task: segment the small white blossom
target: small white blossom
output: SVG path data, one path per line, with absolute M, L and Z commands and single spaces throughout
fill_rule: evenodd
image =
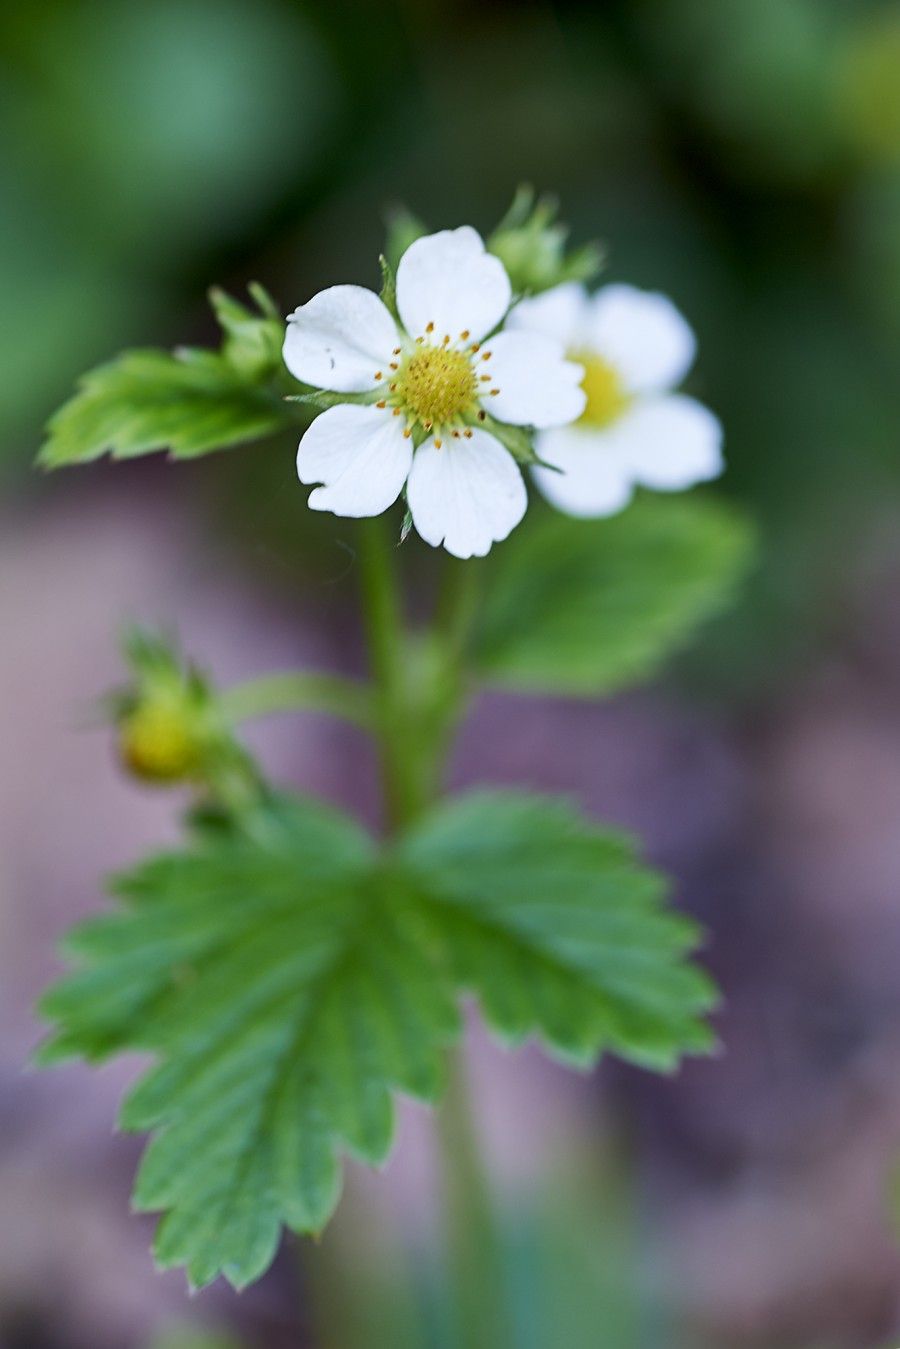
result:
M 696 400 L 671 391 L 682 381 L 693 361 L 697 344 L 689 325 L 666 296 L 621 285 L 607 285 L 592 296 L 578 283 L 566 283 L 517 305 L 508 318 L 510 326 L 551 336 L 562 342 L 571 359 L 583 365 L 586 406 L 579 420 L 570 426 L 540 432 L 535 445 L 542 460 L 562 471 L 536 467 L 534 474 L 538 486 L 551 503 L 571 515 L 589 517 L 612 515 L 628 503 L 636 485 L 666 491 L 680 490 L 718 475 L 722 469 L 722 427 L 714 414 Z
M 317 485 L 309 497 L 309 507 L 354 517 L 381 514 L 404 490 L 415 528 L 427 542 L 463 558 L 487 554 L 493 542 L 504 539 L 523 516 L 528 501 L 520 469 L 510 453 L 489 430 L 490 420 L 546 428 L 561 426 L 579 416 L 585 407 L 581 367 L 565 359 L 563 345 L 554 338 L 526 330 L 495 332 L 509 309 L 512 288 L 501 261 L 487 252 L 477 231 L 465 226 L 418 239 L 401 257 L 396 278 L 397 323 L 379 296 L 356 285 L 338 285 L 322 291 L 290 315 L 283 349 L 286 366 L 297 379 L 319 389 L 348 394 L 370 394 L 370 399 L 332 406 L 314 420 L 300 442 L 296 466 L 301 483 Z

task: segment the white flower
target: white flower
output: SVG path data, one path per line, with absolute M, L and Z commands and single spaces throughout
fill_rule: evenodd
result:
M 523 516 L 528 499 L 519 466 L 489 429 L 488 415 L 502 422 L 546 428 L 560 426 L 579 416 L 585 407 L 581 367 L 566 360 L 561 342 L 527 331 L 495 333 L 485 349 L 480 341 L 503 321 L 511 300 L 511 285 L 501 261 L 489 254 L 476 230 L 465 227 L 420 238 L 402 255 L 396 277 L 397 323 L 378 295 L 357 285 L 338 285 L 321 292 L 290 315 L 284 345 L 285 365 L 298 380 L 324 390 L 357 395 L 370 392 L 370 400 L 336 405 L 317 417 L 303 436 L 296 460 L 301 482 L 318 485 L 308 498 L 311 508 L 356 517 L 380 514 L 397 499 L 404 487 L 414 525 L 425 541 L 463 558 L 487 553 L 493 542 L 504 539 Z
M 572 426 L 540 432 L 535 445 L 541 459 L 563 471 L 537 467 L 533 472 L 538 486 L 551 503 L 570 514 L 585 517 L 611 515 L 626 506 L 636 485 L 667 491 L 683 489 L 718 475 L 722 469 L 722 427 L 713 413 L 692 398 L 671 392 L 682 380 L 693 361 L 696 345 L 691 328 L 666 296 L 621 285 L 607 285 L 591 297 L 581 284 L 567 283 L 518 304 L 509 316 L 510 326 L 551 336 L 563 343 L 571 359 L 584 366 L 585 410 Z

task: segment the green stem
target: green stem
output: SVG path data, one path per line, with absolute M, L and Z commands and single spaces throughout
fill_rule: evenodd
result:
M 375 729 L 380 753 L 387 825 L 391 832 L 410 822 L 420 811 L 424 803 L 419 781 L 421 765 L 416 749 L 416 737 L 410 721 L 410 695 L 407 644 L 392 545 L 387 535 L 384 518 L 376 517 L 362 521 L 360 561 L 365 623 L 375 687 Z
M 448 556 L 444 561 L 443 583 L 440 592 L 436 617 L 436 627 L 444 648 L 445 657 L 452 665 L 455 676 L 461 681 L 465 666 L 465 662 L 470 636 L 477 610 L 480 570 L 478 561 L 474 559 L 464 561 Z
M 501 1242 L 491 1204 L 489 1181 L 483 1165 L 473 1114 L 462 1051 L 456 1050 L 450 1060 L 447 1089 L 437 1115 L 444 1181 L 445 1226 L 448 1267 L 454 1296 L 454 1317 L 458 1349 L 505 1349 L 513 1343 L 508 1317 Z
M 428 635 L 411 637 L 405 630 L 395 563 L 396 549 L 385 532 L 385 522 L 381 518 L 364 521 L 361 554 L 361 574 L 366 625 L 375 689 L 375 732 L 379 740 L 388 824 L 392 832 L 407 826 L 440 792 L 445 760 L 466 697 L 465 657 L 478 594 L 476 564 L 447 558 L 434 629 Z M 438 1114 L 445 1177 L 448 1257 L 461 1349 L 504 1349 L 512 1343 L 507 1319 L 500 1243 L 493 1217 L 461 1059 L 453 1057 L 447 1089 Z
M 325 713 L 366 728 L 372 728 L 374 718 L 372 692 L 365 683 L 336 674 L 323 672 L 290 672 L 260 677 L 235 686 L 221 694 L 221 704 L 228 717 L 235 722 L 280 712 L 305 710 Z

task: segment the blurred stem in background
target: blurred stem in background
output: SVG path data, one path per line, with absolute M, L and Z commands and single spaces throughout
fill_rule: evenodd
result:
M 373 726 L 373 709 L 368 687 L 360 681 L 332 673 L 292 671 L 279 674 L 266 675 L 243 683 L 221 693 L 220 700 L 223 711 L 234 722 L 299 708 L 321 712 L 369 729 Z
M 444 1211 L 447 1268 L 454 1295 L 453 1304 L 455 1343 L 462 1349 L 511 1349 L 515 1343 L 501 1236 L 493 1207 L 487 1173 L 481 1157 L 463 1055 L 458 1049 L 451 1054 L 447 1085 L 437 1116 L 444 1177 Z

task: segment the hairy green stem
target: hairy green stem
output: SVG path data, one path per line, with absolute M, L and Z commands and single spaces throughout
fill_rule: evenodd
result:
M 446 558 L 434 627 L 423 635 L 407 633 L 396 572 L 396 548 L 386 533 L 382 518 L 364 521 L 361 554 L 361 576 L 366 626 L 375 690 L 375 729 L 380 751 L 388 829 L 393 832 L 405 828 L 440 794 L 445 762 L 467 695 L 466 654 L 477 601 L 477 564 Z M 507 1319 L 501 1251 L 473 1121 L 462 1060 L 457 1052 L 451 1059 L 448 1086 L 438 1114 L 445 1180 L 446 1249 L 460 1349 L 505 1349 L 511 1342 Z
M 387 535 L 384 519 L 377 517 L 362 521 L 360 561 L 364 617 L 375 689 L 375 731 L 380 754 L 387 826 L 390 831 L 400 829 L 417 815 L 424 804 L 419 781 L 421 763 L 416 751 L 415 727 L 410 718 L 410 684 L 403 610 L 397 579 L 393 547 Z
M 333 673 L 300 671 L 268 675 L 237 685 L 221 694 L 221 704 L 227 716 L 235 722 L 280 712 L 305 710 L 325 713 L 368 729 L 374 726 L 374 713 L 372 691 L 366 683 Z

